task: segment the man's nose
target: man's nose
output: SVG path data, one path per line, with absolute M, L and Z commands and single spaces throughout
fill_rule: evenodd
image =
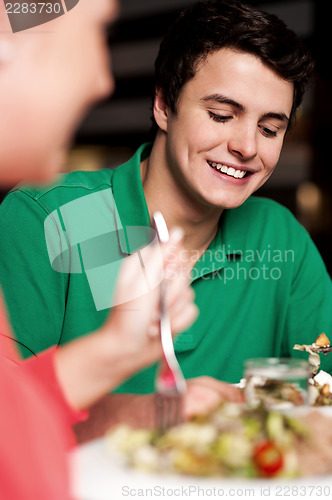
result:
M 247 161 L 253 159 L 257 154 L 257 127 L 247 123 L 239 124 L 238 125 L 235 130 L 233 128 L 233 133 L 228 143 L 228 147 L 230 152 L 237 157 Z
M 98 80 L 96 86 L 96 95 L 98 99 L 102 99 L 105 98 L 114 93 L 115 87 L 115 80 L 112 72 L 108 71 L 104 71 L 98 76 Z

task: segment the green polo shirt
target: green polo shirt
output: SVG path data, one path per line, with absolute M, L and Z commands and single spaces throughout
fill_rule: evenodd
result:
M 22 344 L 22 352 L 25 357 L 55 344 L 62 344 L 99 328 L 108 313 L 118 269 L 124 257 L 149 241 L 149 216 L 140 176 L 140 161 L 149 155 L 150 145 L 143 145 L 127 163 L 114 170 L 105 169 L 97 172 L 74 172 L 60 178 L 56 184 L 37 191 L 26 188 L 16 189 L 7 196 L 0 209 L 0 280 L 8 305 L 17 340 Z M 321 257 L 306 231 L 286 208 L 268 199 L 251 197 L 239 208 L 224 211 L 220 221 L 218 233 L 206 251 L 193 268 L 192 283 L 200 313 L 196 322 L 174 340 L 177 356 L 186 377 L 209 375 L 234 384 L 242 377 L 244 360 L 251 357 L 264 356 L 308 357 L 305 353 L 293 350 L 293 344 L 312 343 L 322 331 L 332 340 L 332 284 Z M 155 370 L 154 366 L 142 371 L 117 390 L 125 392 L 145 393 L 153 391 Z M 322 357 L 322 368 L 332 373 L 332 355 Z M 194 256 L 183 253 L 182 258 L 189 259 Z

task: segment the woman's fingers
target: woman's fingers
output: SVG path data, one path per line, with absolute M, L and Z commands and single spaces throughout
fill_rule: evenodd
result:
M 172 332 L 175 334 L 180 332 L 186 329 L 196 320 L 199 313 L 198 308 L 194 302 L 195 294 L 191 288 L 187 288 L 180 294 L 170 307 L 170 313 Z
M 164 268 L 170 266 L 175 270 L 176 281 L 180 278 L 177 268 L 179 264 L 178 254 L 182 244 L 183 233 L 181 229 L 176 229 L 171 233 L 169 242 L 161 244 L 147 245 L 125 259 L 120 270 L 115 295 L 115 304 L 124 303 L 147 294 L 156 290 L 164 277 Z
M 160 295 L 160 285 L 165 275 L 172 276 L 167 282 L 167 298 L 173 334 L 178 333 L 188 328 L 197 317 L 198 310 L 194 302 L 194 291 L 189 287 L 187 278 L 181 269 L 181 264 L 179 255 L 182 248 L 183 231 L 179 230 L 171 231 L 169 242 L 162 244 L 155 244 L 144 247 L 125 260 L 120 271 L 113 301 L 113 310 L 108 320 L 120 330 L 127 331 L 134 327 L 136 334 L 143 336 L 147 333 L 150 338 L 159 337 Z
M 179 295 L 174 298 L 174 302 L 169 308 L 172 333 L 177 334 L 187 329 L 196 319 L 199 313 L 198 308 L 194 302 L 195 293 L 190 287 L 187 287 L 182 290 L 179 290 Z M 149 336 L 159 336 L 160 332 L 160 328 L 159 324 L 160 320 L 160 314 L 159 303 L 151 317 L 151 322 L 149 328 Z
M 180 333 L 190 327 L 197 318 L 199 313 L 198 307 L 194 304 L 188 304 L 184 310 L 177 317 L 171 318 L 172 334 L 176 334 Z

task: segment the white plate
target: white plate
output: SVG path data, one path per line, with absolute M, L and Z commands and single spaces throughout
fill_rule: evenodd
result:
M 72 489 L 74 497 L 80 500 L 107 500 L 144 499 L 154 498 L 169 499 L 187 498 L 191 500 L 235 498 L 240 499 L 290 499 L 326 500 L 332 497 L 332 476 L 316 477 L 287 480 L 249 480 L 214 478 L 196 478 L 172 475 L 153 474 L 136 471 L 120 465 L 111 459 L 103 439 L 99 439 L 80 447 L 70 455 L 70 459 L 72 470 Z M 332 417 L 332 407 L 319 409 L 319 411 Z

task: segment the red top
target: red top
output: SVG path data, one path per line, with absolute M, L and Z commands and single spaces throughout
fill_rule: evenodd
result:
M 13 347 L 14 342 L 7 339 L 11 334 L 0 292 L 0 500 L 69 500 L 69 480 L 66 453 L 75 441 L 70 428 L 73 423 L 85 419 L 88 413 L 76 411 L 68 404 L 58 384 L 54 367 L 54 356 L 57 348 L 52 348 L 40 355 L 23 362 L 19 360 L 18 354 Z

